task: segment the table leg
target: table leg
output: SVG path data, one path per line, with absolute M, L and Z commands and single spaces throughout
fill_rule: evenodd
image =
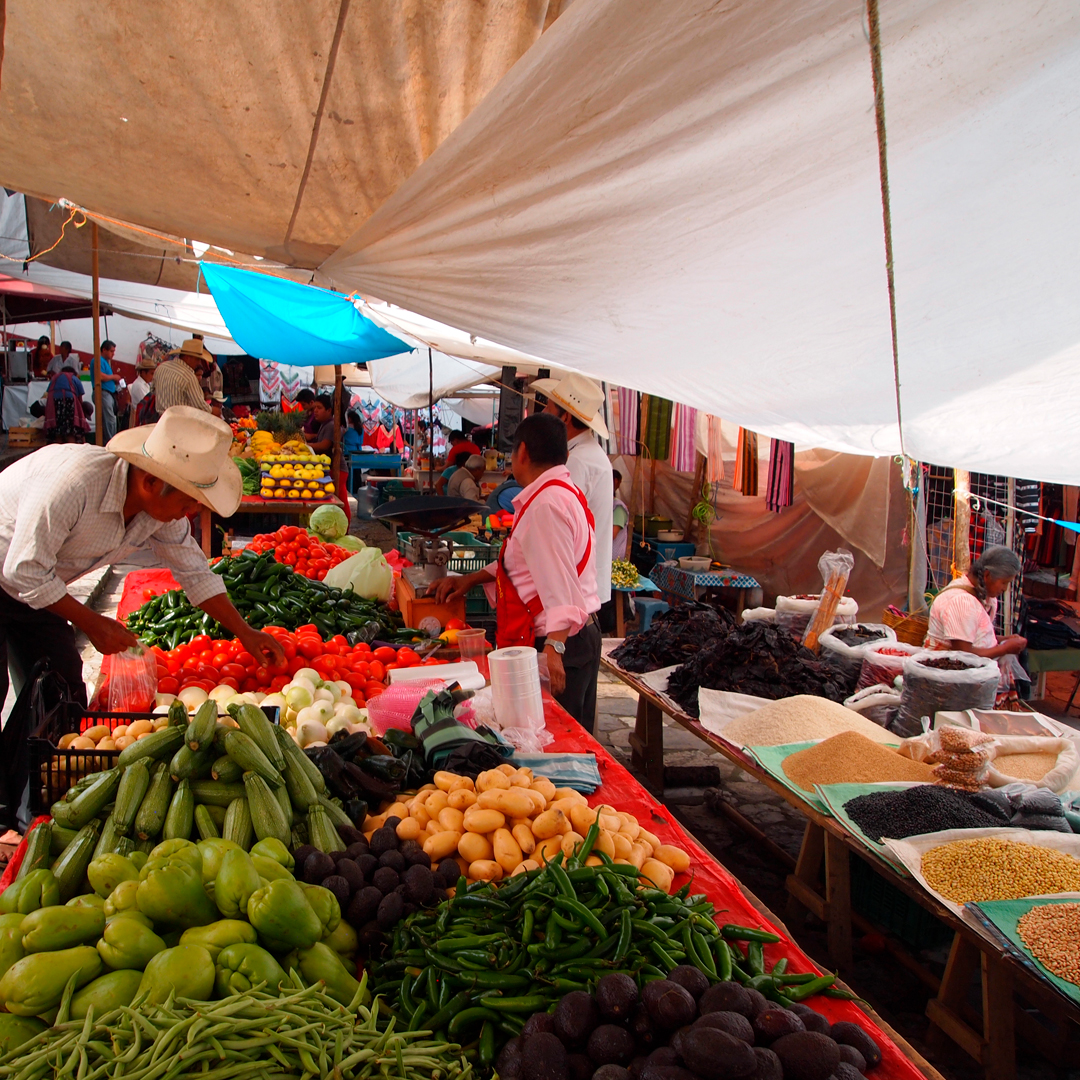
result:
M 626 633 L 626 614 L 625 607 L 627 594 L 622 592 L 614 592 L 615 600 L 616 628 L 616 636 L 620 638 L 624 638 Z
M 820 874 L 825 855 L 825 832 L 823 827 L 808 821 L 799 855 L 794 872 L 786 880 L 786 888 L 789 894 L 787 913 L 788 922 L 799 924 L 803 921 L 806 911 L 810 911 L 825 921 L 827 913 L 827 903 L 817 891 Z
M 201 526 L 201 541 L 203 551 L 207 558 L 211 557 L 212 515 L 208 508 L 203 508 L 199 514 Z
M 1046 672 L 1038 672 L 1034 690 L 1034 698 L 1038 700 L 1044 699 L 1046 694 Z
M 635 729 L 629 740 L 632 752 L 631 761 L 633 766 L 644 773 L 648 783 L 661 793 L 664 789 L 663 775 L 664 763 L 663 736 L 663 714 L 659 708 L 643 696 L 639 694 Z
M 931 1045 L 941 1045 L 943 1033 L 981 1064 L 984 1060 L 984 1038 L 963 1019 L 961 1014 L 966 1002 L 972 978 L 980 963 L 980 949 L 957 932 L 953 942 L 937 996 L 927 1002 L 926 1014 L 931 1023 L 928 1039 Z
M 987 1080 L 1016 1080 L 1016 1054 L 1014 1020 L 1014 1003 L 1012 978 L 1007 965 L 1001 957 L 982 952 L 981 957 L 984 1051 L 983 1064 Z
M 848 967 L 853 963 L 849 852 L 843 842 L 831 833 L 825 833 L 826 896 L 828 909 L 828 949 L 833 962 L 840 968 Z

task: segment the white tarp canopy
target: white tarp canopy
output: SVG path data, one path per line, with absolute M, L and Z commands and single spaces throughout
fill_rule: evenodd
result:
M 865 6 L 855 0 L 733 0 L 577 0 L 410 178 L 320 268 L 334 282 L 606 380 L 694 404 L 770 436 L 865 455 L 899 451 L 874 105 Z M 1080 201 L 1075 198 L 1080 162 L 1080 9 L 1073 0 L 889 0 L 881 9 L 904 446 L 913 458 L 1062 483 L 1080 479 L 1080 257 Z
M 430 399 L 436 401 L 490 378 L 493 370 L 490 366 L 431 350 L 429 383 L 429 349 L 423 348 L 411 352 L 368 362 L 367 366 L 373 389 L 385 400 L 403 409 L 422 409 L 427 407 Z

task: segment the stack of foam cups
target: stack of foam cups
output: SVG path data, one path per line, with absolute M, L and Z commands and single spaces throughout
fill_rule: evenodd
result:
M 493 708 L 499 724 L 504 729 L 534 729 L 544 727 L 544 715 L 536 649 L 529 647 L 511 647 L 494 650 L 488 656 Z

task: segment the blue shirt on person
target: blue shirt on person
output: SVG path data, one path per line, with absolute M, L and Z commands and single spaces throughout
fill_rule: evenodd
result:
M 101 378 L 101 386 L 104 391 L 109 391 L 116 394 L 118 388 L 118 382 L 114 379 Z M 114 374 L 107 358 L 103 356 L 99 357 L 100 372 L 101 376 L 110 376 Z

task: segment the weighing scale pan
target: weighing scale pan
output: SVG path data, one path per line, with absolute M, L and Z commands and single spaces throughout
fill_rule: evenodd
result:
M 440 496 L 414 496 L 406 498 L 395 499 L 376 508 L 371 515 L 375 519 L 392 521 L 405 531 L 436 535 L 452 530 L 465 523 L 475 514 L 485 514 L 489 511 L 485 504 L 458 497 Z

